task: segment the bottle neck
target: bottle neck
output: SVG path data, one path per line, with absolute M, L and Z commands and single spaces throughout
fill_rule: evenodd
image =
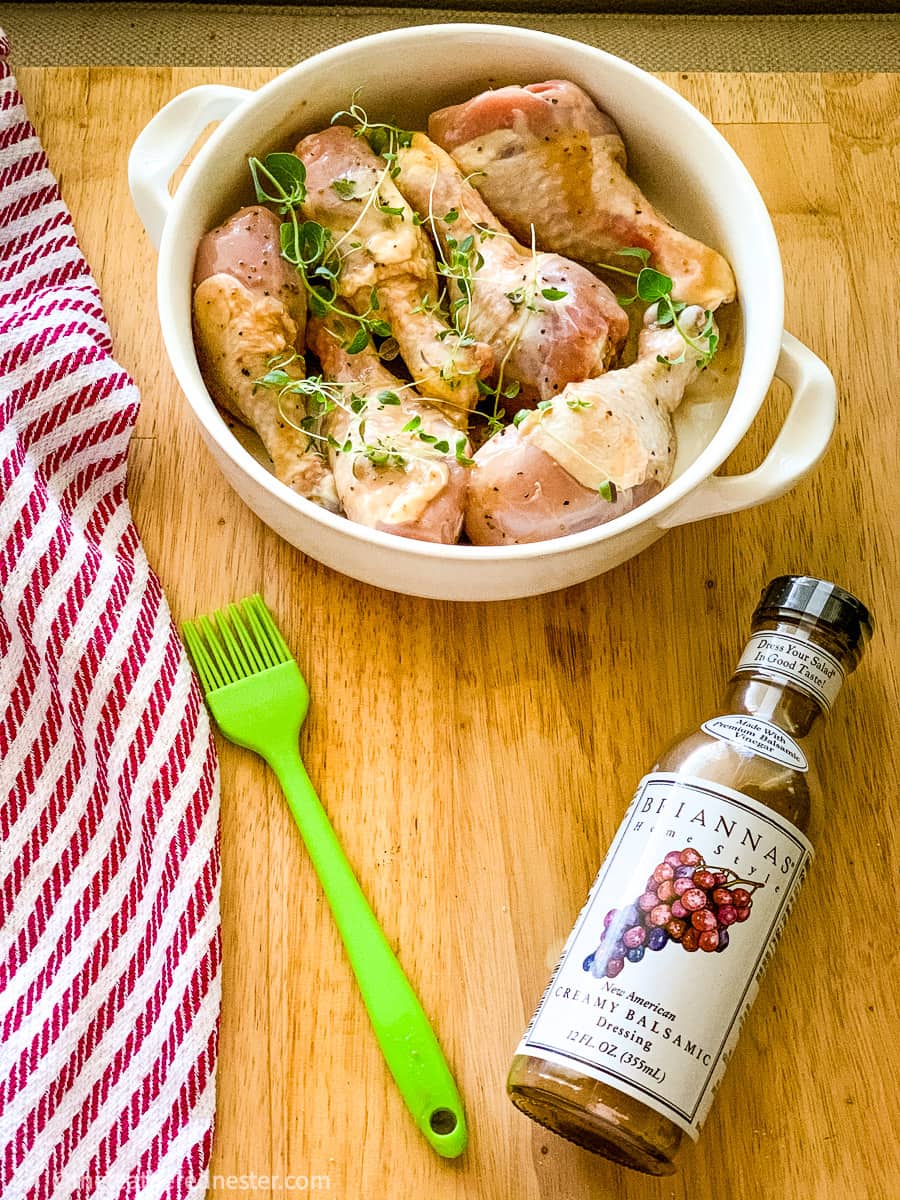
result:
M 741 673 L 733 676 L 726 687 L 725 704 L 727 712 L 753 716 L 777 725 L 796 740 L 807 737 L 825 712 L 819 703 L 803 692 L 795 688 L 750 675 Z
M 756 624 L 727 688 L 726 699 L 730 711 L 755 716 L 778 725 L 796 739 L 807 736 L 823 714 L 827 713 L 843 682 L 845 671 L 841 649 L 826 632 L 801 619 L 797 621 L 771 620 Z

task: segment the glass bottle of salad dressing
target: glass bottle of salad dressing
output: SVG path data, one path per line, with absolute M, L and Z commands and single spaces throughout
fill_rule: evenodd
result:
M 652 1174 L 669 1174 L 685 1136 L 696 1139 L 813 851 L 805 835 L 810 805 L 809 737 L 833 703 L 846 674 L 855 668 L 873 628 L 867 610 L 857 599 L 836 585 L 807 576 L 783 576 L 769 583 L 752 618 L 752 634 L 729 683 L 720 710 L 667 750 L 642 780 L 511 1066 L 507 1087 L 513 1103 L 530 1117 L 571 1141 L 629 1167 Z

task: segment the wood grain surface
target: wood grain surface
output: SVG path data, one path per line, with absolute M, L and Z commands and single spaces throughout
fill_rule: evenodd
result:
M 302 737 L 306 762 L 376 911 L 435 1023 L 466 1099 L 472 1134 L 469 1152 L 458 1162 L 439 1161 L 416 1134 L 384 1067 L 319 888 L 273 778 L 253 756 L 221 744 L 224 973 L 213 1194 L 284 1195 L 320 1190 L 348 1200 L 714 1200 L 879 1200 L 900 1195 L 896 1124 L 896 786 L 898 775 L 898 387 L 898 124 L 900 76 L 674 75 L 663 77 L 712 118 L 748 165 L 773 215 L 785 262 L 787 327 L 831 363 L 842 399 L 838 432 L 823 467 L 790 495 L 763 508 L 676 530 L 637 559 L 593 582 L 550 596 L 498 605 L 434 603 L 373 590 L 327 570 L 276 538 L 230 491 L 202 446 L 165 358 L 156 318 L 155 257 L 132 209 L 126 185 L 126 154 L 139 129 L 174 93 L 210 79 L 256 87 L 275 72 L 259 69 L 23 69 L 21 86 L 104 296 L 119 358 L 136 378 L 144 397 L 131 455 L 130 494 L 138 526 L 178 619 L 259 589 L 274 609 L 308 679 L 314 703 Z M 819 853 L 701 1139 L 672 1179 L 650 1180 L 577 1150 L 520 1116 L 504 1097 L 507 1065 L 636 783 L 663 744 L 710 709 L 739 653 L 758 591 L 767 578 L 786 571 L 820 573 L 854 590 L 871 605 L 880 628 L 861 667 L 848 683 L 817 749 L 822 786 L 811 833 Z M 787 406 L 779 386 L 728 468 L 746 470 L 766 452 Z

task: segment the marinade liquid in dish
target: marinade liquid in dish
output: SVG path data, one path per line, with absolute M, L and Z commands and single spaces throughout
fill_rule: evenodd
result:
M 657 1175 L 671 1173 L 685 1136 L 696 1140 L 813 851 L 805 835 L 811 802 L 809 739 L 833 704 L 846 674 L 855 669 L 872 629 L 869 613 L 857 599 L 836 585 L 806 576 L 783 576 L 769 583 L 752 618 L 750 638 L 728 684 L 720 710 L 667 750 L 642 780 L 513 1061 L 507 1085 L 512 1102 L 534 1120 L 583 1147 L 635 1169 Z

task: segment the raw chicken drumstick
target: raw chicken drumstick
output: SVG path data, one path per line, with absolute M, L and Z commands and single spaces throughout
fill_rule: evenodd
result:
M 194 337 L 201 373 L 214 401 L 256 430 L 269 455 L 277 478 L 302 495 L 331 510 L 339 510 L 332 473 L 322 455 L 309 446 L 309 439 L 295 428 L 307 414 L 301 397 L 284 397 L 280 411 L 277 397 L 269 388 L 255 387 L 253 383 L 267 373 L 271 359 L 297 356 L 283 368 L 296 379 L 304 376 L 303 350 L 306 319 L 305 290 L 294 268 L 279 255 L 279 219 L 265 207 L 243 208 L 201 239 L 197 252 L 194 275 L 193 314 Z
M 410 389 L 388 371 L 371 345 L 361 352 L 350 356 L 342 347 L 352 323 L 342 328 L 339 316 L 332 314 L 326 319 L 310 318 L 308 342 L 319 358 L 325 378 L 342 385 L 343 397 L 323 420 L 323 433 L 334 440 L 329 452 L 339 495 L 347 518 L 370 527 L 423 541 L 455 543 L 462 529 L 468 469 L 457 461 L 457 444 L 462 458 L 471 452 L 464 434 L 434 406 Z
M 671 418 L 689 384 L 699 375 L 698 356 L 672 325 L 659 326 L 655 305 L 646 311 L 636 363 L 593 380 L 568 385 L 546 408 L 528 414 L 518 426 L 511 425 L 489 440 L 476 454 L 470 477 L 465 529 L 474 544 L 491 545 L 532 542 L 559 537 L 604 523 L 631 510 L 663 489 L 671 474 L 676 447 Z M 681 328 L 687 336 L 695 339 L 704 327 L 706 315 L 699 307 L 688 307 L 678 316 Z M 685 362 L 659 363 L 657 355 L 672 361 L 686 351 Z
M 487 346 L 460 343 L 460 337 L 422 303 L 426 297 L 436 298 L 438 287 L 433 251 L 424 230 L 414 225 L 411 214 L 387 173 L 385 162 L 373 153 L 366 141 L 344 126 L 335 126 L 304 138 L 295 149 L 307 168 L 307 199 L 303 206 L 304 216 L 325 226 L 333 235 L 343 264 L 337 286 L 340 295 L 360 316 L 370 310 L 374 288 L 379 306 L 374 315 L 387 321 L 413 379 L 420 382 L 429 393 L 463 409 L 473 409 L 478 397 L 477 379 L 490 370 L 493 359 Z
M 652 266 L 674 279 L 673 298 L 712 309 L 735 298 L 735 282 L 729 265 L 720 254 L 673 228 L 653 207 L 626 173 L 626 150 L 616 124 L 575 83 L 555 80 L 523 87 L 513 86 L 485 92 L 465 103 L 434 112 L 429 121 L 429 133 L 436 142 L 450 152 L 465 173 L 483 172 L 473 180 L 490 208 L 521 239 L 533 222 L 539 245 L 588 263 L 627 266 L 628 260 L 614 257 L 615 251 L 631 246 L 650 250 Z
M 495 376 L 502 364 L 503 380 L 519 382 L 519 400 L 533 401 L 554 396 L 569 382 L 594 377 L 606 370 L 628 336 L 628 318 L 608 287 L 585 268 L 555 254 L 531 251 L 508 234 L 471 184 L 466 181 L 453 159 L 424 135 L 416 133 L 409 147 L 398 150 L 396 186 L 440 241 L 445 259 L 453 270 L 454 255 L 448 239 L 455 241 L 457 260 L 468 238 L 470 247 L 464 272 L 471 294 L 471 305 L 462 307 L 457 321 L 494 350 Z M 451 299 L 463 297 L 460 281 L 450 276 Z

